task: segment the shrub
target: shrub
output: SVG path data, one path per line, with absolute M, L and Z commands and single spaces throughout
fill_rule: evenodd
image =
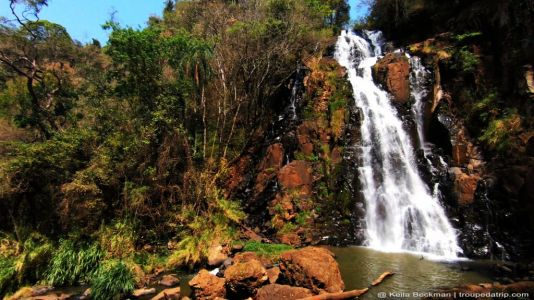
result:
M 98 236 L 100 247 L 104 251 L 107 258 L 125 258 L 131 256 L 135 251 L 135 246 L 136 236 L 133 224 L 128 221 L 120 220 L 109 226 L 103 226 L 100 231 Z
M 94 300 L 99 300 L 120 299 L 121 297 L 130 293 L 135 289 L 135 280 L 133 274 L 124 262 L 117 260 L 109 260 L 102 263 L 91 280 L 91 298 Z
M 480 62 L 479 56 L 472 52 L 471 51 L 468 46 L 463 46 L 465 47 L 461 47 L 456 53 L 455 56 L 456 60 L 456 64 L 455 68 L 467 73 L 471 73 L 475 71 Z
M 37 233 L 32 233 L 28 239 L 24 242 L 23 246 L 24 250 L 15 260 L 15 270 L 17 273 L 17 279 L 20 284 L 34 284 L 44 276 L 53 251 L 53 246 L 47 238 Z
M 99 264 L 104 255 L 96 243 L 90 246 L 84 245 L 78 245 L 70 240 L 61 240 L 59 247 L 54 253 L 48 270 L 46 279 L 51 285 L 56 286 L 73 285 L 79 282 L 88 282 L 92 276 L 94 276 Z
M 507 110 L 503 117 L 498 118 L 491 121 L 486 129 L 482 133 L 479 139 L 487 144 L 492 150 L 505 151 L 511 147 L 515 146 L 515 142 L 514 137 L 516 137 L 522 129 L 521 122 L 521 118 L 515 110 Z

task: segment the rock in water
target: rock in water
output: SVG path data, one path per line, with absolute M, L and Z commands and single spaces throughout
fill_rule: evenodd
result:
M 174 288 L 166 289 L 157 294 L 155 297 L 151 298 L 151 300 L 179 300 L 181 295 L 180 288 L 178 287 L 176 288 Z
M 208 271 L 204 269 L 199 272 L 193 279 L 189 281 L 189 285 L 191 288 L 195 299 L 203 300 L 212 299 L 218 297 L 224 298 L 226 295 L 225 283 L 225 279 L 216 276 L 209 273 Z
M 255 300 L 288 300 L 299 299 L 313 296 L 313 293 L 309 289 L 298 287 L 294 287 L 286 285 L 274 284 L 269 284 L 259 289 L 256 296 Z
M 143 288 L 135 290 L 132 294 L 132 296 L 137 297 L 141 297 L 147 295 L 154 294 L 156 293 L 156 289 L 154 288 Z
M 208 265 L 211 266 L 216 267 L 221 265 L 228 257 L 228 255 L 223 252 L 223 248 L 221 245 L 217 244 L 210 247 L 208 253 Z
M 238 296 L 241 298 L 245 298 L 254 295 L 259 287 L 268 280 L 266 269 L 263 266 L 258 260 L 252 259 L 242 263 L 237 263 L 227 268 L 225 272 L 225 277 L 229 291 L 231 291 L 234 296 Z
M 291 285 L 303 287 L 310 289 L 317 294 L 323 291 L 331 293 L 342 292 L 345 286 L 340 273 L 339 267 L 333 256 L 335 255 L 325 248 L 313 247 L 307 247 L 299 250 L 293 250 L 283 253 L 280 258 L 281 259 L 280 268 L 282 275 Z
M 180 279 L 175 276 L 171 274 L 169 275 L 164 275 L 160 281 L 159 284 L 163 286 L 170 287 L 172 287 L 178 285 L 180 281 Z

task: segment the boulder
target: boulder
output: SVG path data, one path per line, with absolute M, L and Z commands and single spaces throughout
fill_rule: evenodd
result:
M 313 296 L 313 293 L 309 289 L 298 287 L 294 287 L 286 285 L 274 284 L 269 284 L 259 289 L 256 296 L 255 300 L 291 300 L 304 298 Z
M 180 279 L 175 276 L 171 274 L 167 275 L 164 275 L 162 278 L 159 282 L 160 285 L 168 287 L 173 287 L 179 284 L 180 283 Z
M 224 274 L 226 281 L 226 285 L 229 291 L 235 296 L 245 298 L 254 295 L 257 289 L 265 283 L 268 279 L 266 270 L 260 261 L 253 259 L 245 262 L 235 264 L 227 268 Z
M 166 289 L 157 294 L 155 297 L 151 298 L 151 300 L 179 300 L 181 295 L 180 291 L 180 287 L 175 287 L 177 288 L 172 288 Z
M 332 252 L 324 248 L 314 247 L 308 247 L 297 250 L 293 250 L 285 252 L 280 256 L 280 268 L 283 278 L 292 285 L 310 289 L 315 293 L 327 292 L 332 293 L 342 292 L 345 286 L 340 273 L 339 267 Z
M 215 244 L 210 247 L 208 251 L 208 265 L 211 266 L 216 267 L 221 265 L 228 257 L 228 255 L 223 251 L 223 247 L 219 244 Z
M 218 297 L 224 298 L 226 295 L 225 283 L 225 279 L 217 277 L 217 276 L 210 274 L 207 270 L 203 269 L 193 278 L 189 281 L 189 285 L 191 288 L 195 299 L 201 299 L 199 300 L 208 299 L 212 299 Z
M 382 84 L 385 89 L 392 94 L 394 101 L 398 103 L 406 103 L 410 98 L 410 85 L 409 81 L 410 69 L 410 65 L 407 57 L 402 53 L 388 53 L 373 66 L 373 77 L 377 82 Z

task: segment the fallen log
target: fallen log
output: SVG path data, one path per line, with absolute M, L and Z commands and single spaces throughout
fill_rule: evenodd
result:
M 354 290 L 337 293 L 328 293 L 300 299 L 301 300 L 342 300 L 354 298 L 358 297 L 368 292 L 370 288 L 364 288 L 366 289 Z M 376 279 L 371 283 L 371 287 L 375 286 L 381 283 L 385 279 L 390 276 L 396 274 L 388 271 L 383 273 Z
M 308 297 L 300 299 L 301 300 L 340 300 L 349 299 L 353 298 L 358 297 L 366 293 L 366 292 L 370 289 L 366 288 L 365 289 L 357 290 L 353 290 L 344 292 L 336 293 L 332 293 L 322 294 L 310 297 Z
M 390 272 L 389 271 L 381 274 L 378 278 L 373 281 L 371 285 L 374 286 L 378 285 L 379 284 L 386 278 L 395 274 L 396 273 Z

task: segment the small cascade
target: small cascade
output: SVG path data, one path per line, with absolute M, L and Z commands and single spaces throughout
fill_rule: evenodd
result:
M 365 224 L 366 244 L 372 248 L 387 252 L 408 251 L 425 253 L 451 259 L 456 258 L 461 251 L 458 245 L 454 228 L 452 227 L 438 198 L 433 196 L 426 185 L 418 174 L 415 156 L 411 140 L 389 99 L 388 94 L 373 82 L 371 70 L 381 52 L 382 38 L 379 32 L 364 31 L 361 37 L 345 30 L 338 39 L 336 57 L 339 63 L 347 69 L 349 79 L 352 85 L 356 104 L 361 110 L 363 119 L 361 129 L 361 166 L 358 171 L 365 201 Z
M 415 121 L 419 147 L 422 151 L 425 161 L 424 163 L 433 179 L 438 179 L 440 176 L 440 170 L 448 170 L 448 166 L 443 157 L 432 152 L 432 145 L 427 142 L 425 136 L 425 118 L 427 106 L 425 101 L 428 94 L 428 85 L 431 73 L 423 66 L 420 58 L 416 56 L 408 56 L 411 68 L 410 77 L 410 88 L 413 101 L 411 111 Z M 439 184 L 437 181 L 433 186 L 432 196 L 436 198 L 441 199 Z M 435 156 L 434 161 L 430 158 Z
M 291 120 L 293 121 L 297 120 L 297 105 L 301 102 L 302 94 L 302 89 L 304 74 L 304 68 L 299 64 L 296 69 L 294 80 L 292 82 L 290 102 L 288 107 Z
M 278 115 L 277 119 L 274 120 L 267 136 L 267 141 L 275 140 L 280 141 L 282 136 L 296 126 L 300 122 L 298 114 L 302 106 L 302 101 L 304 90 L 304 78 L 306 75 L 307 68 L 299 63 L 296 68 L 290 81 L 288 84 L 289 94 L 289 102 L 282 112 Z
M 416 56 L 409 57 L 411 67 L 410 84 L 411 94 L 414 100 L 412 107 L 412 111 L 416 125 L 420 148 L 427 154 L 428 149 L 425 145 L 425 132 L 424 127 L 425 105 L 424 101 L 428 93 L 427 84 L 430 74 L 422 64 L 420 58 Z

